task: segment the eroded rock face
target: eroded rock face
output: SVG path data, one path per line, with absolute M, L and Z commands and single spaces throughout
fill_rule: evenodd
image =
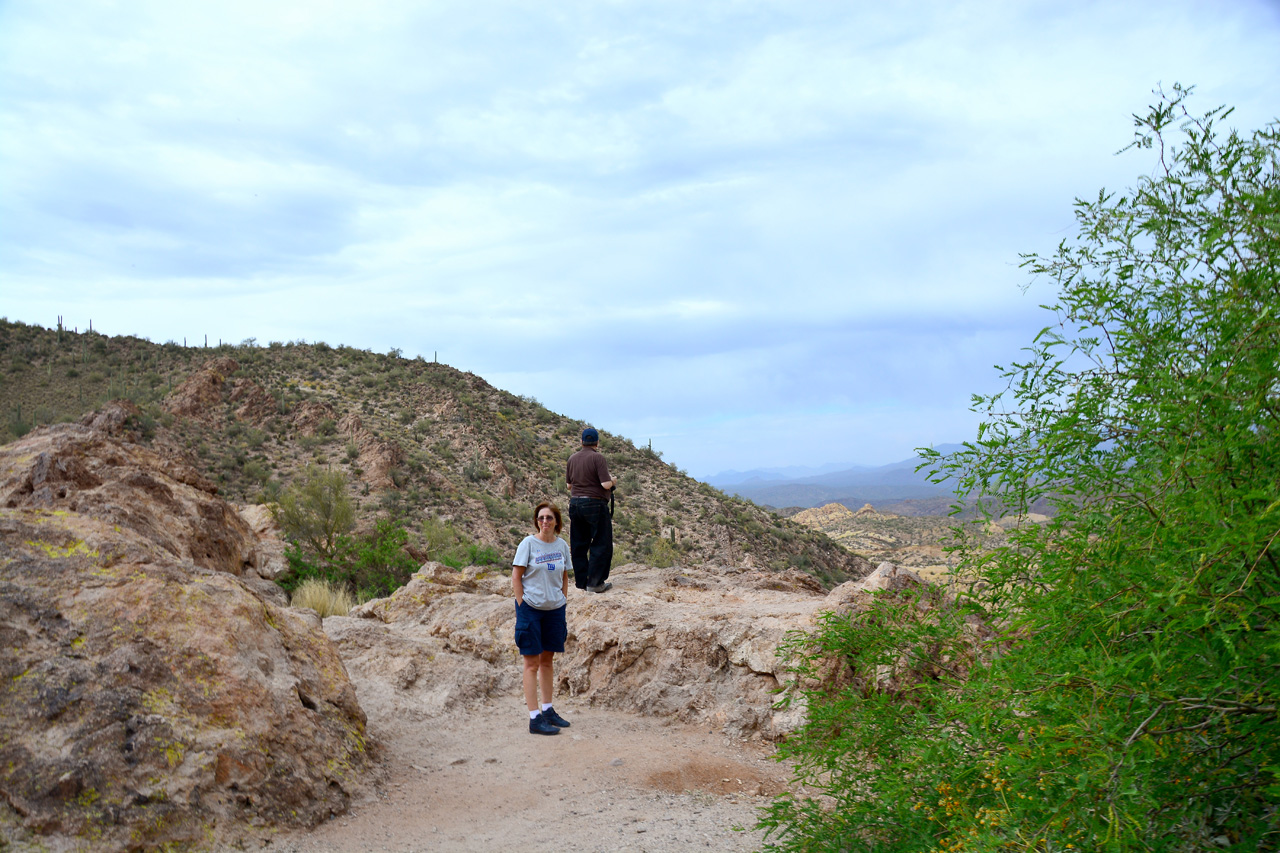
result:
M 351 413 L 342 417 L 337 424 L 338 430 L 356 445 L 359 454 L 358 461 L 364 472 L 363 478 L 371 488 L 387 489 L 396 487 L 392 474 L 393 470 L 403 462 L 403 452 L 399 446 L 379 440 L 374 434 L 364 427 L 361 419 L 358 415 Z
M 196 566 L 238 575 L 255 563 L 256 536 L 231 505 L 216 496 L 216 488 L 187 464 L 128 441 L 119 429 L 111 432 L 88 425 L 95 420 L 107 423 L 126 421 L 96 413 L 80 424 L 59 424 L 35 432 L 3 448 L 4 462 L 0 470 L 0 506 L 8 509 L 39 508 L 79 514 L 133 531 L 173 558 L 190 561 Z M 105 411 L 128 412 L 128 404 L 115 403 Z
M 285 573 L 289 567 L 285 552 L 286 548 L 282 532 L 270 508 L 264 505 L 252 505 L 239 508 L 238 513 L 241 518 L 251 530 L 256 538 L 256 543 L 251 556 L 252 567 L 260 578 L 273 580 Z
M 169 394 L 164 401 L 165 408 L 173 414 L 202 419 L 214 417 L 221 409 L 223 387 L 229 376 L 239 370 L 239 363 L 228 357 L 218 357 L 208 361 Z
M 267 832 L 272 825 L 309 825 L 344 810 L 366 759 L 365 718 L 341 660 L 313 614 L 272 604 L 249 588 L 256 575 L 237 576 L 254 549 L 254 534 L 230 506 L 184 479 L 181 464 L 85 424 L 45 428 L 0 449 L 0 694 L 0 813 L 0 843 L 34 833 L 56 848 L 76 843 L 84 849 L 155 849 L 166 844 L 208 846 Z
M 229 399 L 236 406 L 235 415 L 239 420 L 261 425 L 278 413 L 278 403 L 261 385 L 247 378 L 239 378 L 232 381 Z
M 834 598 L 803 572 L 777 573 L 718 567 L 660 569 L 632 563 L 613 570 L 614 589 L 601 596 L 570 589 L 567 651 L 556 659 L 557 694 L 578 697 L 595 705 L 713 725 L 734 737 L 777 739 L 803 721 L 803 710 L 780 711 L 774 706 L 791 678 L 776 650 L 789 630 L 812 628 L 815 613 L 848 605 L 853 598 L 868 595 L 851 582 Z M 372 721 L 379 717 L 428 718 L 482 697 L 508 695 L 520 707 L 520 659 L 512 637 L 515 617 L 508 572 L 489 569 L 454 570 L 429 562 L 394 596 L 364 604 L 347 617 L 325 619 L 325 630 L 337 643 Z

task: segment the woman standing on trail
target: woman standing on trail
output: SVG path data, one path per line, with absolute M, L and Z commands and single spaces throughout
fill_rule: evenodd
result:
M 563 527 L 560 508 L 549 502 L 541 502 L 535 509 L 533 515 L 536 534 L 528 536 L 519 544 L 513 563 L 512 582 L 516 605 L 515 639 L 523 659 L 523 686 L 529 717 L 529 732 L 535 734 L 554 735 L 571 724 L 556 713 L 552 706 L 552 670 L 554 653 L 563 652 L 567 633 L 566 619 L 568 572 L 571 567 L 570 548 L 558 535 Z M 543 703 L 537 702 L 540 686 Z

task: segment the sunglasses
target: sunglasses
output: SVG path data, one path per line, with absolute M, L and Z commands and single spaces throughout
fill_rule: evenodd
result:
M 554 522 L 556 517 L 549 515 L 542 515 L 537 518 L 538 522 L 547 521 Z

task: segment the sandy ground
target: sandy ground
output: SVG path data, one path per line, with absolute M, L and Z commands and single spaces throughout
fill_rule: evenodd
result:
M 332 851 L 626 851 L 657 853 L 694 850 L 743 851 L 759 849 L 762 835 L 753 828 L 759 809 L 786 785 L 787 769 L 773 760 L 768 746 L 731 743 L 718 733 L 673 722 L 578 705 L 571 700 L 557 700 L 556 709 L 573 724 L 555 737 L 529 735 L 522 701 L 514 698 L 491 701 L 461 713 L 410 727 L 391 720 L 370 720 L 370 733 L 381 745 L 382 777 L 372 793 L 350 811 L 311 831 L 274 837 L 268 848 L 293 853 Z

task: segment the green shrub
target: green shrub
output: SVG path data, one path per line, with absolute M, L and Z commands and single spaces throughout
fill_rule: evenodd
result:
M 242 473 L 244 477 L 260 486 L 264 486 L 270 478 L 270 471 L 262 462 L 256 461 L 250 461 L 245 464 Z
M 296 544 L 285 549 L 290 569 L 277 583 L 292 592 L 308 581 L 317 580 L 346 590 L 362 600 L 386 596 L 405 584 L 419 566 L 403 549 L 408 541 L 408 534 L 401 526 L 391 520 L 379 520 L 372 535 L 354 538 L 343 534 L 337 537 L 332 555 L 327 557 L 309 553 Z
M 1280 619 L 1280 570 L 1274 549 L 1280 531 L 1280 259 L 1280 124 L 1246 136 L 1216 131 L 1224 109 L 1194 119 L 1183 110 L 1184 90 L 1138 118 L 1137 149 L 1159 148 L 1160 165 L 1133 190 L 1077 203 L 1078 236 L 1049 257 L 1028 256 L 1026 266 L 1060 286 L 1052 322 L 1005 374 L 1008 392 L 974 400 L 986 417 L 975 439 L 950 458 L 933 457 L 934 477 L 957 476 L 961 493 L 985 497 L 978 526 L 955 528 L 962 572 L 975 584 L 950 604 L 931 591 L 888 593 L 857 615 L 826 614 L 814 636 L 794 638 L 790 649 L 798 678 L 810 678 L 808 723 L 781 749 L 810 793 L 779 798 L 761 820 L 774 850 L 1125 851 L 1275 850 L 1280 836 Z M 1010 530 L 1006 544 L 984 553 L 980 531 L 994 511 L 1026 515 L 1041 500 L 1057 509 L 1050 522 Z M 966 622 L 980 616 L 999 633 L 981 644 Z M 1179 125 L 1185 133 L 1180 148 L 1167 139 Z
M 646 561 L 649 565 L 659 568 L 665 568 L 673 566 L 678 558 L 677 551 L 670 541 L 662 537 L 649 537 L 646 541 Z
M 463 468 L 463 474 L 471 482 L 479 482 L 492 478 L 492 472 L 479 456 L 474 456 L 471 460 L 466 463 Z
M 354 506 L 346 491 L 346 477 L 339 471 L 325 470 L 313 465 L 308 467 L 300 481 L 290 486 L 281 497 L 274 515 L 287 537 L 302 542 L 323 559 L 332 559 L 336 554 L 340 538 L 349 532 L 355 525 Z
M 461 538 L 451 524 L 429 516 L 421 524 L 421 530 L 420 545 L 427 554 L 427 559 L 444 563 L 444 557 L 461 543 Z
M 357 541 L 350 553 L 350 583 L 363 598 L 384 597 L 406 583 L 419 566 L 402 548 L 408 543 L 408 534 L 400 525 L 388 520 L 381 520 L 376 523 L 374 533 Z
M 619 494 L 628 497 L 636 495 L 640 492 L 641 484 L 638 474 L 634 471 L 627 471 L 619 477 Z M 674 507 L 673 508 L 678 509 L 681 507 Z
M 465 566 L 502 565 L 505 563 L 505 558 L 494 548 L 476 543 L 470 543 L 444 555 L 440 561 L 453 568 L 461 568 Z

